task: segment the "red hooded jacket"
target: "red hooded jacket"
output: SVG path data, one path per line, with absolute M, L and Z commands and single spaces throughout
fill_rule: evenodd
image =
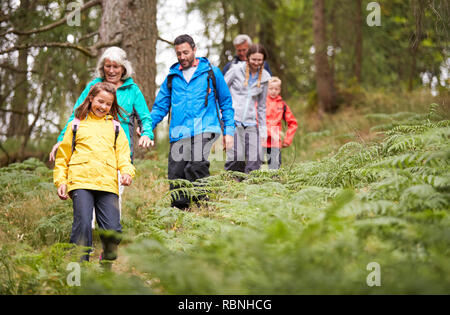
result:
M 298 126 L 298 123 L 289 107 L 282 99 L 281 95 L 279 95 L 275 98 L 271 98 L 268 94 L 266 101 L 266 113 L 267 135 L 267 142 L 262 144 L 263 147 L 272 148 L 270 147 L 280 148 L 284 145 L 285 146 L 289 146 L 292 142 L 293 138 Z M 286 134 L 282 142 L 282 120 L 285 120 L 288 126 Z

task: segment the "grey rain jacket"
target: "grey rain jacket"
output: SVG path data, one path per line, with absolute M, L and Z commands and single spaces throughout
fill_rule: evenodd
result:
M 258 125 L 259 133 L 260 137 L 264 139 L 267 138 L 266 117 L 266 100 L 268 88 L 268 82 L 271 77 L 269 73 L 263 68 L 260 87 L 257 87 L 257 80 L 250 86 L 244 86 L 245 78 L 246 62 L 242 62 L 234 65 L 225 73 L 225 80 L 229 88 L 232 97 L 234 113 L 234 120 L 239 123 Z

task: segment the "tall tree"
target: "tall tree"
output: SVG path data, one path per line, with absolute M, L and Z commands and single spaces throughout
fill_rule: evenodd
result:
M 157 0 L 103 0 L 102 5 L 102 20 L 99 32 L 101 41 L 106 42 L 110 42 L 120 40 L 120 45 L 127 53 L 128 57 L 134 66 L 135 74 L 135 80 L 141 89 L 144 96 L 148 104 L 153 104 L 156 88 L 155 84 L 156 70 L 155 55 L 156 57 L 156 43 L 158 36 L 156 21 L 156 16 Z
M 278 9 L 278 1 L 272 0 L 263 0 L 262 4 L 264 9 L 263 14 L 266 15 L 265 17 L 260 19 L 260 29 L 258 35 L 260 42 L 266 49 L 270 58 L 269 57 L 269 62 L 271 66 L 272 72 L 283 79 L 284 79 L 284 74 L 283 76 L 279 55 L 281 50 L 278 46 L 276 41 L 277 37 L 275 30 L 275 13 Z
M 353 69 L 354 71 L 354 75 L 359 83 L 362 84 L 362 79 L 363 45 L 363 33 L 362 28 L 363 28 L 362 5 L 362 0 L 354 0 L 355 7 L 355 11 L 354 25 L 355 33 L 354 56 L 354 65 Z
M 43 139 L 42 134 L 49 131 L 58 132 L 65 123 L 65 118 L 89 80 L 97 58 L 105 47 L 115 45 L 124 48 L 135 70 L 134 78 L 141 89 L 149 105 L 154 102 L 156 67 L 155 61 L 157 33 L 156 18 L 156 0 L 91 0 L 79 5 L 76 11 L 69 5 L 80 2 L 65 2 L 24 0 L 18 5 L 13 1 L 3 2 L 0 6 L 0 89 L 0 140 L 5 141 L 5 136 L 20 132 L 25 138 L 19 151 L 21 156 L 9 156 L 11 162 L 25 158 L 24 149 L 32 136 Z M 74 12 L 79 23 L 71 24 Z M 3 152 L 7 146 L 2 146 Z
M 314 16 L 313 20 L 314 40 L 314 47 L 315 49 L 314 56 L 316 71 L 316 79 L 319 108 L 320 111 L 329 112 L 334 112 L 337 108 L 336 92 L 328 61 L 327 51 L 326 28 L 324 6 L 324 0 L 314 0 Z
M 409 76 L 408 83 L 408 91 L 413 91 L 414 83 L 417 79 L 417 59 L 420 43 L 424 39 L 422 38 L 423 28 L 423 24 L 424 14 L 426 3 L 422 0 L 413 0 L 412 3 L 412 7 L 414 19 L 414 31 L 411 37 L 410 42 L 410 49 L 411 63 Z
M 18 65 L 14 72 L 14 82 L 16 86 L 14 92 L 11 103 L 11 107 L 14 111 L 10 115 L 10 121 L 15 122 L 8 125 L 7 134 L 6 132 L 7 137 L 11 137 L 22 136 L 24 132 L 28 127 L 28 108 L 27 104 L 28 86 L 27 78 L 28 68 L 28 50 L 25 49 L 18 52 Z M 32 3 L 28 0 L 25 0 L 20 2 L 18 10 L 17 18 L 15 22 L 19 27 L 26 27 L 28 13 L 34 9 L 36 3 Z M 17 41 L 19 45 L 26 43 L 27 36 L 19 35 Z

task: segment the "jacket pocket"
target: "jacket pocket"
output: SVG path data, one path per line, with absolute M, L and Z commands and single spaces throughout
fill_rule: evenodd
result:
M 78 183 L 83 182 L 85 182 L 88 175 L 89 169 L 88 171 L 87 165 L 89 161 L 89 157 L 84 155 L 74 155 L 69 162 L 68 177 L 68 182 L 72 184 L 76 182 Z
M 89 157 L 85 155 L 76 155 L 72 156 L 68 164 L 70 165 L 74 165 L 81 164 L 85 163 L 89 161 Z

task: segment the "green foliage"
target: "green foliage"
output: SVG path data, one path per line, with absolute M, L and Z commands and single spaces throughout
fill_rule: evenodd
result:
M 450 249 L 450 163 L 449 122 L 433 104 L 427 113 L 402 112 L 369 115 L 370 119 L 382 124 L 388 121 L 394 125 L 390 128 L 383 127 L 382 137 L 373 142 L 349 141 L 332 154 L 317 161 L 298 162 L 277 170 L 260 170 L 247 175 L 215 169 L 210 177 L 195 185 L 182 181 L 171 182 L 185 185 L 177 191 L 195 195 L 199 192 L 209 194 L 210 201 L 192 205 L 189 212 L 169 207 L 170 195 L 164 169 L 166 159 L 135 161 L 139 176 L 123 197 L 123 240 L 119 248 L 119 260 L 113 264 L 113 272 L 103 270 L 95 259 L 82 265 L 82 286 L 70 288 L 66 282 L 68 262 L 78 260 L 80 249 L 66 244 L 71 222 L 70 204 L 56 199 L 47 205 L 45 214 L 28 227 L 22 240 L 15 239 L 13 245 L 2 245 L 0 251 L 0 292 L 6 294 L 52 293 L 69 294 L 302 294 L 445 294 L 450 292 Z M 0 223 L 13 208 L 22 205 L 35 193 L 44 194 L 53 190 L 41 183 L 51 180 L 49 174 L 38 161 L 31 161 L 1 169 L 2 175 L 15 174 L 1 185 L 5 191 L 2 201 L 3 210 Z M 371 261 L 381 265 L 381 287 L 369 287 L 365 281 L 369 273 L 366 268 Z M 336 136 L 329 125 L 329 130 L 311 133 L 311 139 Z M 23 221 L 13 233 L 8 234 L 9 241 L 24 228 Z M 32 178 L 19 190 L 20 178 Z
M 448 121 L 429 120 L 434 107 L 427 116 L 408 113 L 373 115 L 397 123 L 397 127 L 386 130 L 388 135 L 382 142 L 367 145 L 352 141 L 340 148 L 336 154 L 319 162 L 302 163 L 288 170 L 254 172 L 237 183 L 229 173 L 223 173 L 209 178 L 209 188 L 212 201 L 206 209 L 199 208 L 200 212 L 182 213 L 182 219 L 178 218 L 175 233 L 138 242 L 129 247 L 128 251 L 139 270 L 151 274 L 158 280 L 154 287 L 163 287 L 167 294 L 239 294 L 358 293 L 449 293 L 448 258 L 450 241 L 449 228 L 450 195 Z M 372 261 L 380 262 L 383 281 L 381 288 L 371 288 L 366 285 L 366 265 Z M 189 241 L 190 247 L 173 245 Z M 197 234 L 195 240 L 188 236 L 193 233 Z M 160 213 L 158 205 L 153 212 Z

